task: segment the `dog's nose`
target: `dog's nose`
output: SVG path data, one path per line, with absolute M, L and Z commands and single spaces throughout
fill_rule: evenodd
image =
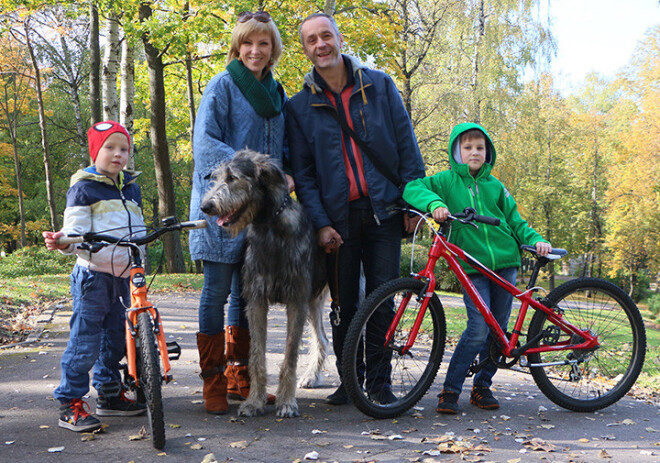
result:
M 200 207 L 202 211 L 203 212 L 209 215 L 212 210 L 212 205 L 208 202 L 203 202 Z

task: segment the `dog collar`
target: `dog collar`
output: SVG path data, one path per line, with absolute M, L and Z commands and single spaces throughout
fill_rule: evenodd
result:
M 273 215 L 276 217 L 283 212 L 284 209 L 289 205 L 291 201 L 291 198 L 288 194 L 284 196 L 282 203 L 278 209 L 274 211 Z

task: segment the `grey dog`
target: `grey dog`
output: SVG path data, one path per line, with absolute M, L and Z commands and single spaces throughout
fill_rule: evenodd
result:
M 312 224 L 300 205 L 291 199 L 283 171 L 269 156 L 249 150 L 241 150 L 230 160 L 222 164 L 214 171 L 212 186 L 202 200 L 201 210 L 209 216 L 217 216 L 217 222 L 234 236 L 246 228 L 246 250 L 243 268 L 243 296 L 246 300 L 251 340 L 249 366 L 251 384 L 249 396 L 239 409 L 239 416 L 254 416 L 263 414 L 267 397 L 266 388 L 267 381 L 266 360 L 267 313 L 271 304 L 280 303 L 286 305 L 287 321 L 287 335 L 284 361 L 280 370 L 276 401 L 277 417 L 293 417 L 299 415 L 295 394 L 298 351 L 306 319 L 310 320 L 312 339 L 310 347 L 311 361 L 299 383 L 300 387 L 314 387 L 319 382 L 327 352 L 328 340 L 322 325 L 322 309 L 327 296 L 324 252 L 317 244 Z

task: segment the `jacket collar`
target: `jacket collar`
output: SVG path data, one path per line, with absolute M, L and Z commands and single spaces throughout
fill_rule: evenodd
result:
M 354 85 L 353 94 L 361 92 L 364 104 L 368 103 L 366 96 L 365 89 L 373 84 L 371 80 L 363 71 L 367 69 L 358 59 L 349 55 L 342 54 L 343 59 L 347 62 L 348 66 L 352 71 L 353 75 Z M 321 83 L 317 79 L 318 75 L 313 69 L 305 75 L 303 82 L 303 87 L 309 87 L 313 95 L 323 94 L 323 88 Z
M 94 181 L 118 187 L 120 189 L 132 183 L 134 183 L 141 172 L 136 172 L 132 175 L 125 171 L 121 171 L 119 175 L 119 184 L 117 184 L 110 178 L 97 172 L 96 167 L 93 165 L 83 169 L 79 170 L 71 177 L 70 186 L 72 186 L 79 181 L 86 180 Z

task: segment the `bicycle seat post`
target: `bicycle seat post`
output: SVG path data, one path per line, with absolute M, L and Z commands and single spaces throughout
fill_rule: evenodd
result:
M 531 276 L 526 287 L 528 290 L 535 287 L 538 276 L 540 269 L 546 265 L 550 260 L 545 257 L 543 257 L 536 255 L 536 261 L 533 268 Z

